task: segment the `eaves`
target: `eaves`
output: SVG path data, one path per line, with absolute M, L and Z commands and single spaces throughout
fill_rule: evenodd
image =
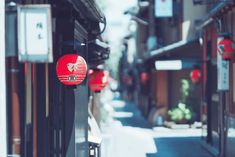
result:
M 202 29 L 207 26 L 215 20 L 220 18 L 221 16 L 225 14 L 232 9 L 235 5 L 235 1 L 233 0 L 226 0 L 224 1 L 223 1 L 217 4 L 204 18 L 203 17 L 200 23 L 199 21 L 199 23 L 196 27 L 197 31 L 198 30 Z

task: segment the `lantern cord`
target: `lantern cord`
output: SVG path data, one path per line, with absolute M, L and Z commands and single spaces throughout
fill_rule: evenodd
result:
M 103 25 L 104 23 L 103 29 L 99 32 L 94 33 L 95 36 L 99 36 L 100 35 L 105 31 L 107 24 L 106 17 L 104 15 L 104 20 Z

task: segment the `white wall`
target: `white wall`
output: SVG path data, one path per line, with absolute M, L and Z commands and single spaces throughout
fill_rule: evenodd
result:
M 7 129 L 6 124 L 7 126 L 6 119 L 6 85 L 5 66 L 5 3 L 4 5 L 5 1 L 4 0 L 0 0 L 0 75 L 1 73 L 0 82 L 0 127 L 1 127 L 0 131 L 0 135 L 1 139 L 0 142 L 0 157 L 7 157 Z
M 194 5 L 192 0 L 183 0 L 183 15 L 182 32 L 182 40 L 187 40 L 195 38 L 197 34 L 196 32 L 195 25 L 194 21 L 203 18 L 206 14 L 206 5 Z

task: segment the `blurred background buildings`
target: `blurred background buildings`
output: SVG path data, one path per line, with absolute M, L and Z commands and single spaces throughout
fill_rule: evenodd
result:
M 100 156 L 101 137 L 99 133 L 101 100 L 105 95 L 100 91 L 112 80 L 118 80 L 118 89 L 110 88 L 115 92 L 120 92 L 120 98 L 137 106 L 143 116 L 154 126 L 164 126 L 171 127 L 169 121 L 179 124 L 186 124 L 191 125 L 196 122 L 200 124 L 203 147 L 216 156 L 227 157 L 233 157 L 235 153 L 233 147 L 235 143 L 234 135 L 235 123 L 234 45 L 235 0 L 122 0 L 118 1 L 104 0 L 8 0 L 0 2 L 0 33 L 1 65 L 0 71 L 2 75 L 0 82 L 1 86 L 0 97 L 0 126 L 4 127 L 0 131 L 0 136 L 7 137 L 0 142 L 1 149 L 0 156 L 14 155 L 29 157 L 53 156 L 57 157 L 84 156 Z M 57 78 L 57 62 L 60 58 L 70 54 L 74 54 L 84 58 L 85 63 L 81 65 L 77 58 L 65 65 L 71 68 L 70 72 L 76 71 L 78 65 L 82 67 L 85 74 L 77 75 L 73 74 L 66 80 L 70 83 L 77 79 L 81 83 L 70 86 L 63 85 L 63 76 Z M 28 12 L 31 16 L 27 17 Z

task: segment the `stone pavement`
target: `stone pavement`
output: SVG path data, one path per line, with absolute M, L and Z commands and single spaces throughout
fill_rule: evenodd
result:
M 103 141 L 101 148 L 101 157 L 213 157 L 201 146 L 200 141 L 201 129 L 171 129 L 160 127 L 151 128 L 147 121 L 143 118 L 138 110 L 134 104 L 128 103 L 120 100 L 116 100 L 109 103 L 114 109 L 113 116 L 115 119 L 111 121 L 107 124 L 102 126 Z

